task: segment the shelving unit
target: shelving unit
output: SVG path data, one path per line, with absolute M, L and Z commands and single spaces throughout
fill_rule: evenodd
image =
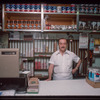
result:
M 3 13 L 3 17 L 2 15 L 3 24 L 2 22 L 3 26 L 3 31 L 32 31 L 41 32 L 41 25 L 42 27 L 41 22 L 41 12 L 25 12 L 11 11 L 5 11 L 5 6 L 4 4 L 2 9 Z M 13 21 L 11 22 L 15 25 L 12 27 L 11 26 L 13 25 L 10 25 L 10 28 L 6 26 L 9 24 L 6 22 L 11 21 Z M 22 23 L 22 27 L 21 25 Z M 26 25 L 28 26 L 25 26 Z M 29 26 L 30 25 L 32 26 Z M 36 26 L 33 26 L 34 25 Z M 24 26 L 26 27 L 23 27 Z
M 98 30 L 90 29 L 92 30 L 80 30 L 79 27 L 79 22 L 82 21 L 97 21 L 97 18 L 100 23 L 99 16 L 100 18 L 100 14 L 94 14 L 84 13 L 80 13 L 79 8 L 79 4 L 76 5 L 75 12 L 73 13 L 64 13 L 60 12 L 62 13 L 56 12 L 45 12 L 44 10 L 44 6 L 45 5 L 41 4 L 41 12 L 30 12 L 14 11 L 5 11 L 5 6 L 4 4 L 2 8 L 3 16 L 2 15 L 3 23 L 3 31 L 27 31 L 42 32 L 98 32 L 99 34 L 100 30 L 100 29 Z M 11 20 L 9 19 L 18 20 L 40 20 L 41 23 L 40 23 L 41 28 L 39 29 L 30 29 L 32 28 L 26 29 L 7 29 L 7 20 Z M 69 7 L 72 5 L 68 4 L 48 4 L 48 6 L 69 6 Z M 49 29 L 48 28 L 48 24 L 51 25 Z M 5 22 L 5 26 L 4 24 Z
M 100 14 L 90 14 L 80 13 L 79 8 L 79 4 L 77 4 L 76 8 L 74 13 L 67 13 L 49 12 L 45 12 L 44 10 L 44 6 L 45 5 L 41 4 L 41 11 L 39 12 L 29 12 L 11 11 L 6 11 L 5 9 L 5 5 L 2 6 L 2 23 L 3 31 L 9 31 L 18 32 L 16 31 L 25 32 L 37 32 L 44 33 L 42 32 L 48 33 L 52 32 L 61 33 L 82 33 L 80 32 L 96 33 L 97 31 L 98 35 L 100 33 L 100 29 L 98 30 L 90 29 L 92 30 L 86 29 L 80 29 L 80 21 L 96 21 L 100 22 Z M 27 66 L 29 63 L 29 65 L 32 69 L 32 72 L 47 72 L 48 66 L 47 64 L 49 59 L 50 59 L 52 53 L 56 51 L 58 48 L 58 39 L 48 39 L 36 38 L 38 39 L 26 40 L 9 40 L 9 48 L 19 48 L 20 50 L 20 56 L 23 60 L 23 65 L 26 66 L 25 69 L 29 70 Z M 39 27 L 40 25 L 39 30 L 37 27 L 36 29 L 31 27 L 26 29 L 24 28 L 13 28 L 11 29 L 7 27 L 7 24 L 8 20 L 13 20 L 17 21 L 17 20 L 25 22 L 27 20 L 30 24 L 30 20 L 32 21 L 36 20 L 36 21 L 40 20 Z M 75 41 L 70 42 L 69 40 L 68 45 L 68 50 L 72 51 L 78 55 L 82 60 L 83 65 L 84 67 L 79 70 L 78 75 L 83 76 L 86 74 L 86 67 L 85 69 L 86 64 L 85 63 L 86 61 L 84 60 L 85 58 L 83 54 L 85 54 L 85 50 L 79 50 L 78 45 L 78 41 L 73 40 Z M 37 59 L 42 61 L 43 60 L 44 60 L 43 63 L 45 62 L 46 66 L 42 68 L 41 69 L 42 63 L 41 66 L 39 65 L 39 69 L 37 68 L 36 67 L 36 61 L 40 63 L 40 61 L 37 61 Z M 69 4 L 48 4 L 48 6 L 72 6 Z M 38 78 L 44 77 L 48 77 L 44 75 L 44 76 L 33 74 L 31 75 L 36 76 L 40 77 Z M 82 70 L 82 74 L 80 74 L 81 72 Z M 33 22 L 32 26 L 34 24 Z M 31 53 L 26 53 L 29 52 Z M 36 26 L 38 26 L 37 24 Z M 74 50 L 73 48 L 74 46 Z

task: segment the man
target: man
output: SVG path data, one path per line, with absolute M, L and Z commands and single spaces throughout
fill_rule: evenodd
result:
M 74 74 L 78 69 L 81 63 L 81 61 L 79 57 L 75 54 L 73 52 L 69 51 L 66 49 L 67 45 L 67 40 L 63 38 L 59 39 L 59 50 L 58 50 L 52 54 L 52 55 L 49 62 L 50 64 L 48 71 L 49 76 L 47 80 L 48 81 L 52 79 L 52 73 L 53 75 L 53 80 L 64 80 L 73 79 L 73 75 L 71 74 Z M 76 67 L 73 69 L 72 70 L 73 60 L 76 64 L 77 63 Z

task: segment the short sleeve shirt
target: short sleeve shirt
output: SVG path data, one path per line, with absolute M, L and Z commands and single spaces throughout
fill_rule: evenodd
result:
M 53 79 L 56 80 L 61 80 L 72 79 L 73 78 L 72 75 L 72 69 L 73 61 L 77 63 L 78 63 L 78 62 L 80 58 L 74 53 L 70 51 L 66 50 L 64 54 L 62 56 L 59 51 L 59 50 L 55 52 L 54 52 L 51 57 L 49 63 L 54 65 L 53 75 Z

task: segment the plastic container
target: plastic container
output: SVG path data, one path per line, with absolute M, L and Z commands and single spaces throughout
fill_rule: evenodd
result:
M 100 67 L 89 67 L 88 70 L 88 76 L 89 80 L 96 82 L 100 82 Z

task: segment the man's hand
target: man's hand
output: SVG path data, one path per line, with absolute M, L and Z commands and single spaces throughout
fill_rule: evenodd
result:
M 76 66 L 72 71 L 72 74 L 74 74 L 78 69 L 81 63 L 81 60 L 79 60 Z
M 49 78 L 44 81 L 50 81 L 52 79 Z
M 74 74 L 78 69 L 79 68 L 75 68 L 72 70 L 72 74 Z

